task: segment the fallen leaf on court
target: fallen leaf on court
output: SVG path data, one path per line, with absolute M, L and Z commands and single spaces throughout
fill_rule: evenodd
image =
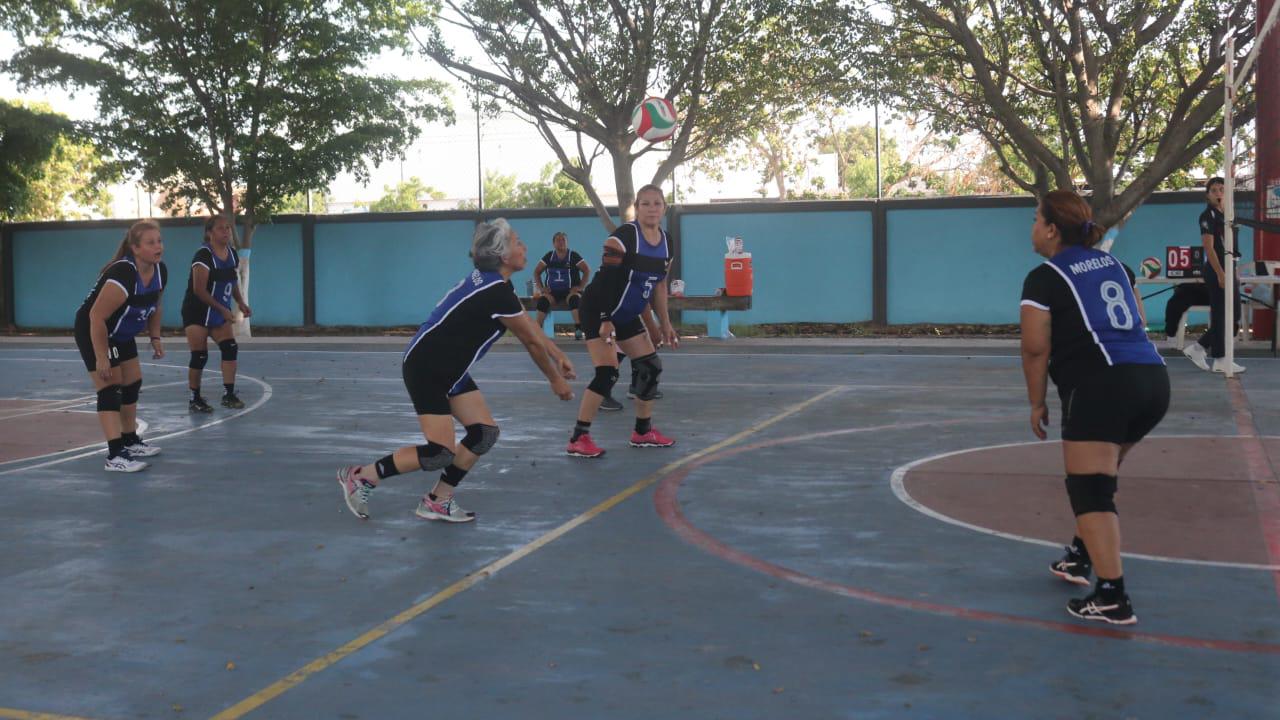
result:
M 761 667 L 758 662 L 754 662 L 753 661 L 752 666 L 754 670 L 758 671 L 762 668 Z
M 234 662 L 228 661 L 226 664 L 226 670 L 230 671 L 236 669 L 236 666 Z
M 773 694 L 780 694 L 785 691 L 783 687 L 776 687 L 772 690 Z

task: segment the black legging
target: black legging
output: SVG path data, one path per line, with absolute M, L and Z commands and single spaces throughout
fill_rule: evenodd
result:
M 1206 289 L 1209 294 L 1210 314 L 1210 323 L 1208 329 L 1198 342 L 1207 350 L 1210 357 L 1219 359 L 1225 355 L 1225 340 L 1223 332 L 1225 308 L 1223 290 L 1211 264 L 1205 263 L 1202 270 Z M 1240 324 L 1241 304 L 1239 298 L 1240 286 L 1238 278 L 1234 281 L 1234 322 L 1233 333 L 1238 330 Z
M 1210 301 L 1205 285 L 1201 283 L 1183 283 L 1174 286 L 1172 294 L 1166 305 L 1165 312 L 1165 337 L 1172 337 L 1176 335 L 1181 320 L 1190 307 L 1196 305 L 1209 305 Z

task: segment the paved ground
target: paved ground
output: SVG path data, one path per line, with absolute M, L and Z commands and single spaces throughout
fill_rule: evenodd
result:
M 420 440 L 397 370 L 401 337 L 386 341 L 244 342 L 241 356 L 243 411 L 188 417 L 181 384 L 186 354 L 146 364 L 141 416 L 164 453 L 142 475 L 107 475 L 92 436 L 90 387 L 67 341 L 0 342 L 0 479 L 6 489 L 0 524 L 0 717 L 163 718 L 777 718 L 1280 717 L 1280 490 L 1276 478 L 1280 362 L 1256 356 L 1235 385 L 1173 361 L 1174 405 L 1149 446 L 1121 471 L 1121 513 L 1133 550 L 1125 572 L 1141 622 L 1133 629 L 1102 628 L 1069 618 L 1062 605 L 1078 591 L 1046 573 L 1070 516 L 1055 467 L 1056 445 L 1030 436 L 1016 348 L 1007 343 L 945 342 L 924 346 L 875 343 L 707 342 L 668 354 L 656 424 L 680 442 L 671 450 L 628 449 L 629 413 L 601 416 L 595 435 L 610 455 L 592 463 L 561 455 L 576 406 L 556 401 L 518 347 L 499 346 L 475 374 L 504 432 L 498 446 L 468 477 L 459 497 L 480 519 L 467 527 L 416 521 L 411 511 L 430 479 L 404 475 L 375 493 L 366 524 L 345 511 L 333 470 Z

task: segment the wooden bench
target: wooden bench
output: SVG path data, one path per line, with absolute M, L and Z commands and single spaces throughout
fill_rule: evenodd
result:
M 683 296 L 668 298 L 668 310 L 673 311 L 694 310 L 708 312 L 707 327 L 707 337 L 728 338 L 733 337 L 729 327 L 728 312 L 750 310 L 752 306 L 752 296 Z M 544 332 L 549 336 L 554 336 L 553 314 L 549 311 L 543 325 Z M 536 299 L 522 296 L 521 300 L 526 310 L 530 312 L 536 311 Z M 560 303 L 551 305 L 551 311 L 568 311 L 567 305 Z

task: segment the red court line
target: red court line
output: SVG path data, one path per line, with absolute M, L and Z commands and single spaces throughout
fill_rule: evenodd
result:
M 1280 482 L 1260 438 L 1247 397 L 1239 379 L 1234 377 L 1227 380 L 1230 398 L 1238 434 L 1244 437 L 1244 454 L 1250 477 L 1250 485 L 1258 512 L 1258 518 L 1270 564 L 1280 563 Z M 1280 570 L 1272 574 L 1277 595 L 1280 599 Z
M 727 449 L 706 456 L 675 470 L 661 481 L 654 495 L 655 508 L 664 522 L 683 539 L 713 555 L 771 577 L 847 597 L 890 607 L 970 620 L 1039 629 L 1090 637 L 1143 642 L 1180 648 L 1213 650 L 1229 652 L 1280 655 L 1280 644 L 1237 641 L 1158 634 L 1104 626 L 1067 623 L 947 605 L 885 594 L 871 590 L 833 582 L 795 571 L 748 554 L 733 547 L 693 525 L 679 508 L 678 491 L 691 471 L 704 465 L 757 449 L 844 434 L 916 427 L 933 427 L 950 424 L 988 422 L 986 418 L 942 422 L 903 424 L 820 432 L 767 440 Z

